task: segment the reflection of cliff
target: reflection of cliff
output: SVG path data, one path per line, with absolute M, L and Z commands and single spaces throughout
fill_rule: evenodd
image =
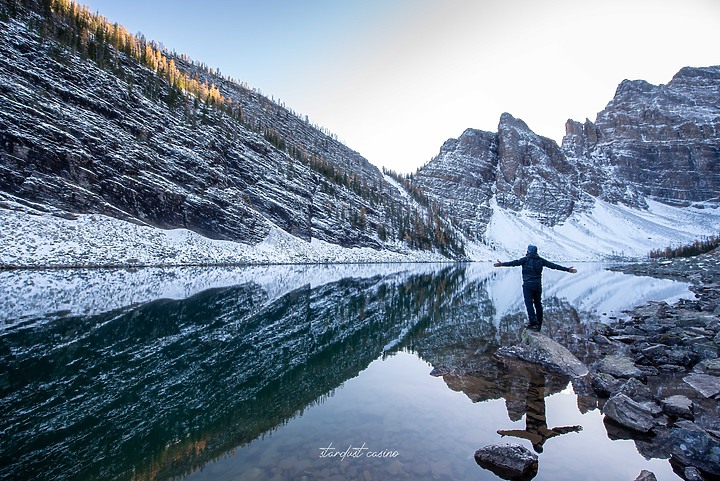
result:
M 312 403 L 318 402 L 349 378 L 354 377 L 415 323 L 454 298 L 443 293 L 458 281 L 447 270 L 435 275 L 344 280 L 312 289 L 307 285 L 269 303 L 265 292 L 254 284 L 209 290 L 182 301 L 157 301 L 133 308 L 87 317 L 70 317 L 24 327 L 18 324 L 0 334 L 0 428 L 4 440 L 0 455 L 0 477 L 33 479 L 106 478 L 168 479 L 194 469 L 284 423 Z
M 518 293 L 517 308 L 498 314 L 492 292 L 495 280 L 492 276 L 468 278 L 465 269 L 458 267 L 446 276 L 452 288 L 446 288 L 441 295 L 450 297 L 449 302 L 439 303 L 414 325 L 413 329 L 402 344 L 415 351 L 424 359 L 435 367 L 452 367 L 454 372 L 480 370 L 476 364 L 487 364 L 486 357 L 491 357 L 499 346 L 512 344 L 518 341 L 521 329 L 528 321 L 522 301 L 522 294 Z M 585 343 L 581 341 L 592 329 L 589 321 L 598 321 L 597 313 L 581 311 L 564 299 L 553 295 L 544 297 L 545 319 L 543 331 L 567 347 L 582 359 L 586 358 Z
M 449 271 L 437 288 L 435 293 L 436 299 L 432 309 L 422 316 L 404 339 L 403 346 L 414 350 L 423 358 L 435 366 L 448 363 L 454 363 L 468 352 L 479 350 L 489 350 L 497 347 L 496 340 L 497 327 L 494 323 L 495 309 L 488 292 L 489 279 L 467 280 L 465 267 L 459 266 Z
M 532 386 L 532 368 L 522 362 L 496 358 L 494 354 L 500 346 L 513 344 L 519 341 L 519 334 L 527 321 L 527 315 L 519 304 L 516 312 L 505 309 L 504 314 L 498 314 L 493 301 L 492 289 L 497 287 L 492 277 L 478 276 L 457 284 L 452 301 L 441 305 L 416 324 L 413 329 L 415 336 L 407 341 L 407 345 L 416 351 L 421 357 L 434 366 L 433 374 L 442 376 L 450 389 L 463 393 L 474 402 L 504 398 L 510 419 L 515 421 L 521 419 L 526 412 L 526 399 L 528 391 Z M 546 321 L 543 326 L 544 332 L 565 346 L 581 359 L 586 360 L 594 354 L 584 341 L 593 327 L 588 321 L 597 319 L 597 313 L 580 312 L 566 300 L 550 295 L 543 300 Z M 568 379 L 548 375 L 542 390 L 546 396 L 559 392 L 567 387 Z M 458 269 L 457 274 L 466 273 Z
M 499 345 L 514 342 L 525 319 L 521 306 L 498 309 L 498 298 L 508 297 L 493 276 L 472 274 L 473 266 L 448 266 L 427 274 L 395 274 L 358 279 L 348 278 L 317 287 L 283 288 L 276 296 L 252 282 L 205 291 L 183 300 L 163 300 L 88 316 L 54 317 L 50 320 L 17 321 L 0 332 L 0 478 L 32 479 L 105 478 L 167 479 L 194 470 L 209 461 L 280 426 L 308 406 L 321 401 L 388 349 L 412 349 L 443 373 L 449 388 L 466 393 L 473 401 L 505 398 L 511 420 L 523 417 L 529 376 L 491 357 Z M 585 316 L 560 294 L 547 296 L 545 330 L 583 360 Z M 548 379 L 544 392 L 549 395 L 564 388 L 567 382 Z M 520 285 L 517 276 L 511 277 L 511 286 Z

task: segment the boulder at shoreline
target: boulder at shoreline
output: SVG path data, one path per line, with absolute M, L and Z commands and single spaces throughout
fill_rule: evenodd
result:
M 501 347 L 496 354 L 501 357 L 514 358 L 539 365 L 551 371 L 574 378 L 585 376 L 590 370 L 565 347 L 541 333 L 526 329 L 522 332 L 520 343 L 509 347 Z

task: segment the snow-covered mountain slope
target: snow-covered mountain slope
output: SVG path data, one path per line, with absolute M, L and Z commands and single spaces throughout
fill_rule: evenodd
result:
M 259 243 L 252 245 L 231 241 L 210 239 L 187 229 L 164 229 L 127 222 L 100 214 L 77 214 L 67 219 L 60 210 L 52 213 L 38 211 L 22 205 L 4 202 L 15 209 L 0 208 L 0 224 L 4 225 L 0 233 L 0 267 L 76 267 L 256 264 L 406 262 L 436 262 L 449 260 L 436 252 L 410 249 L 405 243 L 397 242 L 393 249 L 378 250 L 367 247 L 344 247 L 314 238 L 309 241 L 298 238 L 277 227 L 272 227 L 268 235 Z
M 487 258 L 497 251 L 519 256 L 530 242 L 537 244 L 546 252 L 562 259 L 597 259 L 642 257 L 651 250 L 690 242 L 706 235 L 717 235 L 720 231 L 720 109 L 717 99 L 720 88 L 720 66 L 701 68 L 683 68 L 668 85 L 655 86 L 643 81 L 624 81 L 618 88 L 615 97 L 598 116 L 596 123 L 568 121 L 562 145 L 536 134 L 523 122 L 506 113 L 501 116 L 497 134 L 469 129 L 443 145 L 438 156 L 418 171 L 412 180 L 428 197 L 456 216 L 464 234 L 475 243 L 466 247 L 472 259 Z
M 621 260 L 643 258 L 652 250 L 659 247 L 684 245 L 704 236 L 716 235 L 720 230 L 720 209 L 710 206 L 706 208 L 692 207 L 674 207 L 648 199 L 648 208 L 644 210 L 636 209 L 620 204 L 613 204 L 597 199 L 592 209 L 572 216 L 562 223 L 551 227 L 543 224 L 532 213 L 512 211 L 500 208 L 492 202 L 493 214 L 488 226 L 487 236 L 490 240 L 487 244 L 475 243 L 468 247 L 469 255 L 475 260 L 490 260 L 498 257 L 517 258 L 525 254 L 528 243 L 539 246 L 541 255 L 550 259 L 565 260 Z

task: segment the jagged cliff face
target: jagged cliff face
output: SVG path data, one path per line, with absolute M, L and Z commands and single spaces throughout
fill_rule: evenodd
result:
M 686 203 L 716 199 L 720 192 L 720 91 L 720 67 L 688 68 L 679 71 L 667 85 L 654 86 L 642 80 L 621 82 L 614 98 L 598 115 L 594 126 L 588 123 L 581 133 L 573 126 L 567 143 L 577 155 L 576 144 L 583 144 L 588 153 L 613 169 L 616 176 L 644 195 L 673 203 Z
M 433 201 L 445 205 L 450 215 L 460 220 L 465 234 L 470 237 L 477 237 L 483 234 L 492 212 L 489 202 L 493 195 L 492 187 L 497 173 L 495 167 L 498 148 L 497 135 L 468 128 L 458 139 L 450 139 L 443 145 L 437 158 L 420 170 L 415 177 L 415 182 L 427 191 L 428 195 Z
M 596 123 L 568 120 L 562 145 L 533 133 L 524 122 L 506 113 L 501 116 L 497 134 L 468 130 L 458 138 L 447 141 L 436 158 L 420 169 L 415 178 L 416 183 L 460 218 L 469 237 L 482 239 L 495 207 L 526 214 L 549 226 L 559 225 L 575 213 L 589 211 L 595 198 L 640 209 L 647 208 L 646 197 L 667 203 L 685 205 L 695 202 L 718 200 L 720 192 L 720 67 L 682 69 L 667 85 L 655 86 L 643 81 L 625 81 L 618 87 L 615 97 L 597 117 Z
M 576 164 L 568 160 L 554 141 L 534 134 L 524 122 L 506 113 L 501 116 L 499 130 L 498 178 L 496 184 L 498 206 L 517 211 L 524 210 L 534 214 L 545 224 L 552 226 L 565 219 L 587 202 L 584 194 L 578 187 L 579 171 Z
M 418 171 L 414 181 L 439 202 L 445 202 L 448 209 L 461 220 L 466 234 L 472 238 L 482 238 L 493 211 L 492 200 L 501 208 L 530 213 L 546 224 L 552 226 L 565 219 L 575 211 L 589 205 L 589 197 L 577 186 L 581 174 L 576 164 L 568 160 L 554 141 L 534 134 L 523 121 L 506 113 L 501 116 L 498 134 L 468 129 L 458 139 L 447 140 L 436 158 Z
M 136 87 L 152 81 L 153 73 L 121 56 L 126 77 L 134 77 L 134 88 L 90 62 L 82 60 L 50 42 L 45 42 L 22 24 L 13 22 L 2 36 L 0 52 L 1 104 L 0 121 L 4 125 L 0 185 L 2 190 L 27 201 L 53 205 L 71 212 L 100 213 L 165 228 L 186 227 L 208 237 L 253 243 L 263 240 L 273 225 L 306 240 L 315 237 L 339 243 L 378 246 L 369 228 L 366 235 L 350 227 L 349 214 L 358 212 L 364 201 L 345 189 L 335 189 L 333 197 L 320 175 L 276 149 L 261 135 L 249 131 L 216 111 L 201 107 L 195 123 L 164 103 L 151 101 Z M 286 117 L 295 119 L 294 123 L 284 119 L 274 124 L 299 133 L 294 137 L 310 144 L 326 142 L 325 152 L 337 159 L 347 153 L 346 171 L 376 186 L 383 175 L 366 161 L 309 126 L 303 131 L 298 128 L 299 120 L 285 111 Z M 368 207 L 368 222 L 380 223 L 377 213 Z M 251 112 L 251 93 L 247 93 L 246 109 Z M 262 110 L 256 93 L 253 109 Z

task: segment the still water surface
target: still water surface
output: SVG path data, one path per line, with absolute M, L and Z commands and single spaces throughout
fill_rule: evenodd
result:
M 632 440 L 611 440 L 594 399 L 578 396 L 569 381 L 527 370 L 508 369 L 491 356 L 499 346 L 514 342 L 525 320 L 518 269 L 494 269 L 486 265 L 421 265 L 319 266 L 0 272 L 0 479 L 364 480 L 409 479 L 498 480 L 474 462 L 473 451 L 488 444 L 513 441 L 540 452 L 538 480 L 633 479 L 645 468 L 654 471 L 660 481 L 677 479 L 666 460 L 644 458 Z M 691 295 L 685 284 L 609 272 L 595 264 L 581 264 L 577 275 L 546 271 L 545 278 L 546 333 L 586 356 L 582 340 L 592 323 L 621 315 L 620 310 L 648 300 L 673 300 Z M 435 368 L 444 369 L 445 377 L 429 374 Z

